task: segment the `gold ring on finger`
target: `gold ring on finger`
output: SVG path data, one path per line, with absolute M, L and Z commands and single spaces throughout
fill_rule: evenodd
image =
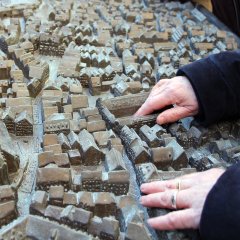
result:
M 181 189 L 181 181 L 182 180 L 178 179 L 176 184 L 176 188 L 179 192 Z

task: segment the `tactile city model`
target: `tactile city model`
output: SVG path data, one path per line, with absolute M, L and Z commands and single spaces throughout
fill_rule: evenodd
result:
M 227 167 L 240 159 L 240 148 L 239 141 L 240 121 L 225 122 L 206 128 L 196 125 L 191 118 L 167 125 L 161 126 L 156 124 L 157 113 L 142 117 L 132 116 L 146 99 L 153 86 L 162 79 L 174 77 L 179 67 L 212 54 L 238 48 L 238 39 L 231 33 L 211 22 L 199 7 L 190 3 L 182 4 L 175 2 L 164 3 L 152 0 L 76 0 L 43 0 L 32 3 L 7 5 L 0 6 L 0 184 L 0 239 L 37 239 L 41 240 L 80 239 L 133 240 L 162 239 L 192 239 L 193 233 L 183 232 L 167 232 L 155 231 L 147 226 L 146 221 L 148 217 L 166 213 L 165 209 L 145 209 L 139 203 L 140 192 L 139 187 L 144 182 L 169 179 L 185 174 L 220 166 Z

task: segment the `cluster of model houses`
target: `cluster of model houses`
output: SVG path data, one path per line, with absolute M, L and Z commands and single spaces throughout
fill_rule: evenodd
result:
M 1 163 L 1 167 L 3 167 L 5 162 L 7 164 L 7 176 L 9 171 L 9 173 L 14 173 L 18 171 L 19 167 L 20 161 L 19 157 L 17 153 L 16 148 L 5 125 L 1 120 L 0 122 L 0 143 Z M 1 180 L 1 185 L 3 184 L 7 184 L 9 180 L 9 177 L 8 177 L 4 180 L 7 182 L 2 182 Z M 1 177 L 6 174 L 4 173 Z
M 23 97 L 19 98 L 7 98 L 5 102 L 1 103 L 4 109 L 1 113 L 1 119 L 5 124 L 9 132 L 14 134 L 18 136 L 32 136 L 33 134 L 33 110 L 32 99 L 29 97 Z
M 115 197 L 113 194 L 102 192 L 97 193 L 85 192 L 71 193 L 73 192 L 64 192 L 63 186 L 56 186 L 50 188 L 48 193 L 44 191 L 36 191 L 30 207 L 30 213 L 41 216 L 68 226 L 74 229 L 89 233 L 90 234 L 101 239 L 111 239 L 118 240 L 121 234 L 125 234 L 126 239 L 139 239 L 137 238 L 152 239 L 149 231 L 144 224 L 144 218 L 135 201 L 132 197 L 128 196 Z
M 7 2 L 7 4 L 11 1 L 7 1 L 7 0 L 2 3 L 4 4 L 3 5 L 0 9 L 0 18 L 7 18 L 5 17 L 11 18 L 22 17 L 22 16 L 26 17 L 28 16 L 39 6 L 40 2 L 41 1 L 37 1 L 33 3 L 18 4 L 11 6 L 5 6 Z M 5 4 L 3 3 L 5 2 Z
M 2 116 L 2 120 L 6 125 L 7 128 L 9 132 L 14 134 L 17 136 L 32 136 L 33 134 L 33 120 L 31 116 L 26 112 L 28 111 L 24 111 L 18 114 L 13 113 L 9 107 L 3 114 Z
M 188 159 L 185 151 L 172 135 L 167 133 L 166 129 L 165 129 L 151 121 L 151 119 L 146 118 L 146 120 L 140 118 L 135 120 L 134 128 L 128 127 L 128 118 L 132 119 L 131 115 L 135 112 L 147 96 L 146 94 L 135 94 L 128 101 L 131 101 L 131 106 L 127 103 L 127 96 L 117 97 L 111 100 L 98 101 L 97 106 L 108 127 L 113 129 L 118 134 L 121 139 L 130 160 L 135 164 L 149 162 L 153 162 L 158 168 L 162 170 L 166 169 L 170 166 L 177 170 L 184 167 L 187 167 Z M 122 121 L 123 118 L 126 121 Z M 130 120 L 130 126 L 132 125 Z M 122 122 L 126 124 L 121 124 Z
M 39 167 L 37 175 L 37 189 L 46 190 L 52 185 L 63 184 L 68 189 L 76 191 L 85 190 L 83 191 L 104 192 L 111 192 L 117 195 L 122 195 L 128 193 L 130 177 L 129 173 L 125 165 L 122 154 L 123 148 L 121 140 L 114 135 L 111 131 L 102 131 L 91 134 L 87 130 L 83 129 L 78 135 L 72 131 L 66 136 L 62 133 L 58 134 L 46 134 L 44 137 L 44 152 L 40 153 L 38 157 Z M 87 166 L 78 174 L 71 170 L 70 166 Z M 99 166 L 99 168 L 95 170 L 90 170 L 89 166 Z M 49 165 L 53 166 L 51 168 L 47 167 Z M 107 149 L 104 151 L 101 149 L 103 148 Z M 51 172 L 55 174 L 49 174 Z
M 139 57 L 139 53 L 152 53 L 155 58 L 159 54 L 158 72 L 156 76 L 157 79 L 174 76 L 178 67 L 199 58 L 192 50 L 192 46 L 203 56 L 212 51 L 216 53 L 220 51 L 233 49 L 237 46 L 234 38 L 228 36 L 225 31 L 220 31 L 206 20 L 197 9 L 186 8 L 181 15 L 184 25 L 177 19 L 176 11 L 185 8 L 181 6 L 161 5 L 164 9 L 171 9 L 171 13 L 162 10 L 159 14 L 162 18 L 158 18 L 150 11 L 139 12 L 139 5 L 131 7 L 128 5 L 117 10 L 117 5 L 108 9 L 108 5 L 89 10 L 89 4 L 78 4 L 71 21 L 67 18 L 66 22 L 61 20 L 61 13 L 69 14 L 72 4 L 68 2 L 66 11 L 59 5 L 49 13 L 49 22 L 42 24 L 38 18 L 33 16 L 26 21 L 26 30 L 35 33 L 28 37 L 28 41 L 23 42 L 28 52 L 39 49 L 41 54 L 63 56 L 63 61 L 59 69 L 59 75 L 70 77 L 76 77 L 83 81 L 82 85 L 87 86 L 92 77 L 99 77 L 103 79 L 101 75 L 106 74 L 113 77 L 113 72 L 118 73 L 122 70 L 128 77 L 137 74 L 143 75 L 147 72 L 151 74 L 155 68 L 154 61 L 148 59 L 143 66 L 136 66 L 142 61 Z M 78 68 L 76 65 L 73 70 L 68 64 L 64 64 L 64 57 L 67 53 L 69 46 L 75 45 L 74 52 L 79 52 L 78 61 Z M 115 47 L 108 54 L 93 50 L 100 47 L 106 46 L 106 42 L 114 35 L 118 36 L 115 40 Z M 3 38 L 1 48 L 6 52 L 21 40 L 18 32 L 17 38 L 14 41 L 10 42 Z M 32 56 L 25 55 L 19 59 L 24 63 L 18 65 L 23 71 L 25 76 L 28 76 L 28 69 L 26 65 L 30 60 Z M 83 68 L 96 67 L 105 69 L 110 65 L 113 69 L 111 70 L 107 69 L 102 73 L 97 73 L 93 70 L 89 70 L 85 73 L 80 71 Z M 97 45 L 90 41 L 84 41 L 84 38 L 104 38 L 104 45 Z M 174 28 L 168 24 L 170 18 L 176 19 Z M 11 25 L 20 31 L 19 22 L 15 21 Z M 108 24 L 103 25 L 100 18 L 104 16 L 108 20 Z M 98 85 L 101 81 L 94 79 L 93 84 Z M 98 24 L 91 24 L 92 19 L 98 20 Z M 117 24 L 119 18 L 126 22 Z M 80 19 L 76 18 L 80 12 L 82 14 Z M 128 54 L 123 54 L 124 50 L 128 50 Z M 158 24 L 163 30 L 159 31 Z M 78 24 L 84 22 L 89 24 Z M 168 49 L 173 50 L 171 54 Z M 126 39 L 127 32 L 129 39 Z M 84 74 L 88 75 L 87 80 Z M 147 62 L 151 65 L 150 69 Z M 112 12 L 110 16 L 108 12 Z M 192 44 L 189 44 L 189 39 Z M 90 15 L 92 18 L 90 22 Z
M 18 172 L 20 163 L 19 157 L 16 150 L 12 140 L 6 127 L 2 121 L 0 121 L 0 213 L 1 211 L 0 218 L 0 227 L 7 224 L 17 218 L 18 214 L 17 207 L 17 195 L 15 185 L 11 183 L 10 178 L 10 174 L 12 175 Z
M 41 55 L 53 55 L 62 57 L 58 71 L 58 75 L 78 79 L 84 88 L 89 86 L 93 95 L 109 90 L 111 85 L 115 84 L 114 95 L 118 96 L 143 91 L 148 91 L 150 85 L 155 83 L 157 79 L 173 77 L 179 67 L 199 58 L 199 53 L 202 57 L 211 52 L 215 53 L 225 50 L 230 50 L 236 48 L 235 39 L 207 22 L 206 18 L 197 10 L 188 5 L 184 6 L 172 4 L 158 6 L 161 10 L 158 17 L 152 11 L 142 9 L 138 4 L 131 6 L 126 2 L 121 8 L 117 2 L 112 2 L 109 6 L 104 4 L 100 6 L 93 7 L 92 3 L 76 3 L 76 10 L 72 10 L 73 2 L 67 1 L 65 9 L 57 2 L 56 8 L 49 10 L 44 6 L 49 21 L 43 24 L 35 14 L 26 20 L 26 32 L 31 32 L 32 34 L 21 36 L 19 21 L 13 19 L 8 29 L 1 28 L 6 31 L 15 30 L 15 38 L 11 41 L 2 36 L 0 43 L 1 49 L 15 60 L 16 65 L 23 71 L 24 76 L 31 79 L 28 88 L 32 96 L 36 96 L 40 91 L 48 75 L 49 70 L 47 64 L 38 62 L 34 59 L 33 52 L 39 50 Z M 114 80 L 115 75 L 123 73 L 132 80 L 118 82 Z M 114 36 L 114 46 L 106 43 Z M 177 11 L 181 10 L 182 23 L 178 18 Z M 175 26 L 169 24 L 170 17 Z M 85 40 L 92 37 L 93 42 Z M 92 24 L 92 20 L 96 20 L 97 24 Z M 70 10 L 73 14 L 70 20 Z
M 45 88 L 43 92 L 42 100 L 43 104 L 44 128 L 45 133 L 63 133 L 67 134 L 71 131 L 78 132 L 83 129 L 86 129 L 90 132 L 102 131 L 106 130 L 106 126 L 104 121 L 96 108 L 89 108 L 88 96 L 84 94 L 80 94 L 82 90 L 81 86 L 73 85 L 70 88 L 71 95 L 69 97 L 68 91 L 66 95 L 61 89 L 54 89 L 50 86 Z
M 33 47 L 31 42 L 26 42 L 21 44 L 12 46 L 10 50 L 10 47 L 7 52 L 8 57 L 4 59 L 0 59 L 0 69 L 1 75 L 0 79 L 1 93 L 1 98 L 27 97 L 31 96 L 34 97 L 38 95 L 42 89 L 49 75 L 49 67 L 46 62 L 42 62 L 37 60 L 32 53 L 32 47 Z

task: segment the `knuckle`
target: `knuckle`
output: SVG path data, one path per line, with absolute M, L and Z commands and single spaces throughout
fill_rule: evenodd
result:
M 167 194 L 161 194 L 160 197 L 160 202 L 161 202 L 163 206 L 167 206 L 169 201 L 168 200 Z
M 170 85 L 166 88 L 166 93 L 171 100 L 172 103 L 175 103 L 177 98 L 178 92 L 178 91 L 174 86 Z
M 151 108 L 155 108 L 154 107 L 156 103 L 151 99 L 153 98 L 148 98 L 146 102 L 145 103 L 145 107 Z
M 166 187 L 169 189 L 175 189 L 176 188 L 176 184 L 172 182 L 168 182 L 167 184 L 166 182 Z
M 170 93 L 175 93 L 176 91 L 176 86 L 172 85 L 174 84 L 169 84 L 167 88 Z
M 171 229 L 174 229 L 176 224 L 176 219 L 175 215 L 174 215 L 170 213 L 169 215 L 168 213 L 168 224 Z

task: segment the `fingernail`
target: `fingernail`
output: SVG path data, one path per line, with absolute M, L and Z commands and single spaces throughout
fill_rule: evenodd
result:
M 142 191 L 146 190 L 145 189 L 144 185 L 141 185 L 140 190 Z

